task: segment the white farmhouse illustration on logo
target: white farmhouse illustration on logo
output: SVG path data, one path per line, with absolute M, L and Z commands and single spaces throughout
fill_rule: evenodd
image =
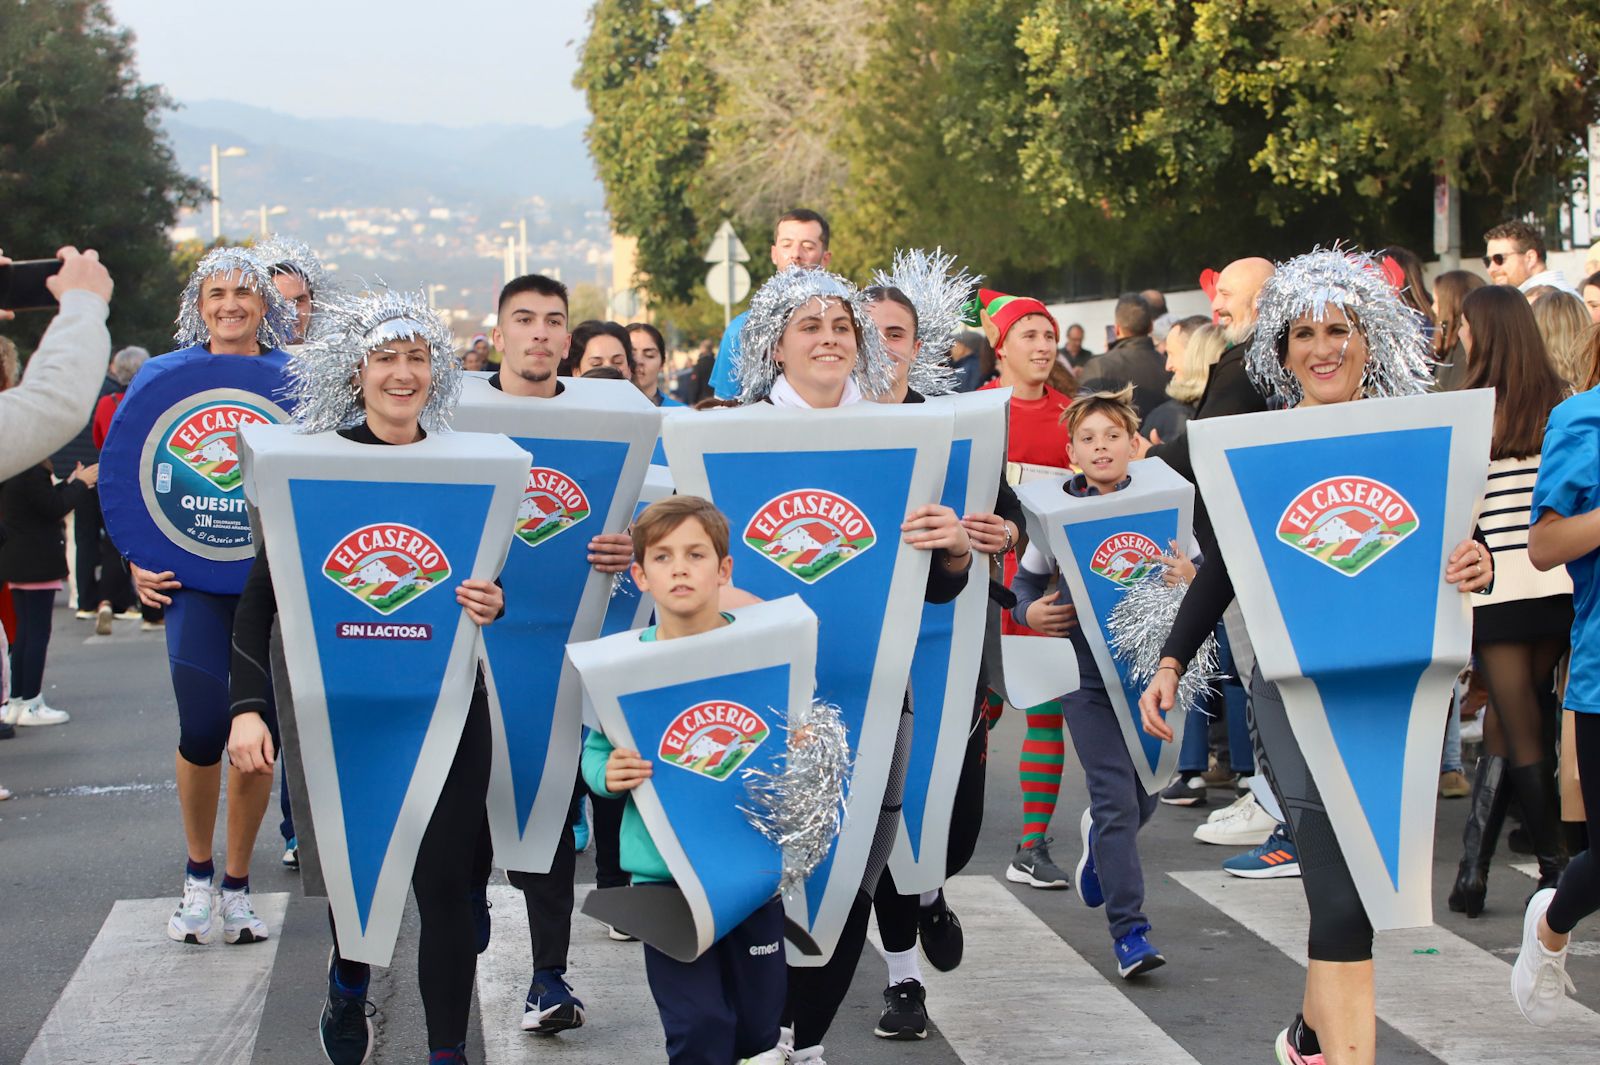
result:
M 1347 576 L 1356 576 L 1418 528 L 1418 517 L 1408 502 L 1389 485 L 1356 475 L 1325 479 L 1300 493 L 1285 510 L 1278 524 L 1278 539 Z
M 870 548 L 876 541 L 875 532 L 864 514 L 845 497 L 821 489 L 799 489 L 777 497 L 762 506 L 746 527 L 744 537 L 746 544 L 770 561 L 806 583 L 813 583 Z
M 409 526 L 396 523 L 381 523 L 360 528 L 343 538 L 328 555 L 323 568 L 326 576 L 359 600 L 380 614 L 389 615 L 448 578 L 452 569 L 441 548 L 425 534 Z

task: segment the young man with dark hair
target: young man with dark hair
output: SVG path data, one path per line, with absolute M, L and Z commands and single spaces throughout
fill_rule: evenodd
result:
M 823 215 L 810 209 L 796 208 L 783 214 L 775 223 L 770 255 L 774 267 L 780 272 L 792 264 L 806 269 L 824 269 L 831 263 L 830 239 L 832 229 Z M 733 378 L 739 345 L 739 336 L 749 312 L 742 312 L 733 318 L 723 333 L 709 383 L 718 399 L 733 399 L 739 390 Z
M 1483 262 L 1493 284 L 1515 286 L 1525 294 L 1537 286 L 1547 285 L 1579 296 L 1562 271 L 1550 269 L 1546 263 L 1546 247 L 1542 234 L 1536 227 L 1519 220 L 1511 220 L 1493 227 L 1484 234 L 1486 249 Z
M 1118 299 L 1114 314 L 1115 341 L 1106 352 L 1090 361 L 1083 374 L 1085 390 L 1116 391 L 1127 385 L 1133 385 L 1133 404 L 1141 419 L 1165 401 L 1165 390 L 1170 378 L 1165 368 L 1165 359 L 1152 342 L 1152 312 L 1144 297 L 1135 293 L 1126 293 Z

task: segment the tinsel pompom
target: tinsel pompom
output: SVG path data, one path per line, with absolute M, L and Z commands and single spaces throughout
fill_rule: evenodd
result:
M 1143 689 L 1154 676 L 1160 663 L 1162 646 L 1172 629 L 1188 586 L 1184 584 L 1168 585 L 1163 578 L 1164 568 L 1158 568 L 1131 586 L 1110 614 L 1106 626 L 1107 639 L 1114 657 L 1128 665 L 1128 675 L 1134 686 Z M 1225 676 L 1219 671 L 1217 642 L 1214 636 L 1208 636 L 1180 677 L 1174 710 L 1202 709 L 1206 690 Z
M 931 253 L 920 249 L 899 250 L 895 253 L 889 272 L 879 271 L 873 277 L 873 285 L 899 288 L 917 309 L 917 337 L 922 346 L 908 374 L 908 385 L 923 396 L 947 394 L 954 391 L 956 376 L 947 356 L 964 326 L 964 307 L 971 292 L 982 281 L 964 269 L 951 273 L 957 258 L 936 247 Z
M 839 832 L 844 817 L 845 789 L 851 766 L 848 736 L 837 706 L 818 701 L 790 715 L 782 727 L 787 735 L 787 755 L 783 768 L 774 774 L 751 768 L 742 772 L 750 806 L 740 808 L 759 833 L 782 849 L 784 859 L 779 889 L 785 892 L 805 881 L 826 856 Z
M 792 264 L 765 283 L 752 299 L 739 340 L 733 375 L 739 387 L 739 403 L 756 402 L 768 396 L 779 371 L 774 357 L 780 339 L 794 312 L 815 301 L 841 300 L 851 311 L 860 339 L 853 378 L 867 397 L 881 396 L 890 390 L 894 380 L 893 361 L 859 291 L 844 278 L 822 270 L 807 270 Z
M 310 293 L 315 297 L 323 296 L 329 284 L 329 276 L 326 268 L 313 250 L 304 242 L 284 234 L 274 234 L 256 243 L 251 249 L 271 274 L 278 274 L 287 266 L 303 278 Z
M 626 598 L 637 598 L 639 594 L 637 587 L 629 578 L 630 574 L 628 570 L 612 573 L 611 586 L 607 597 L 613 599 L 619 596 Z
M 1290 407 L 1299 403 L 1303 394 L 1298 380 L 1285 367 L 1278 353 L 1278 340 L 1296 319 L 1307 314 L 1321 322 L 1330 306 L 1338 306 L 1357 320 L 1369 353 L 1362 382 L 1362 395 L 1373 398 L 1415 395 L 1431 391 L 1434 382 L 1423 316 L 1402 303 L 1375 255 L 1336 247 L 1329 249 L 1318 248 L 1279 265 L 1258 296 L 1255 335 L 1246 357 L 1246 369 L 1255 386 L 1266 396 L 1282 396 Z
M 209 342 L 210 333 L 201 316 L 199 304 L 202 285 L 207 279 L 219 275 L 239 274 L 245 285 L 263 296 L 264 311 L 262 321 L 257 331 L 257 342 L 265 349 L 279 348 L 292 340 L 296 330 L 297 318 L 295 309 L 279 292 L 268 268 L 252 249 L 232 246 L 213 249 L 202 258 L 181 294 L 174 339 L 181 348 Z
M 428 432 L 445 432 L 462 387 L 462 368 L 455 351 L 453 335 L 444 320 L 427 306 L 426 293 L 383 290 L 356 294 L 337 294 L 318 302 L 319 325 L 312 338 L 290 357 L 289 369 L 291 379 L 290 396 L 295 404 L 293 417 L 302 432 L 313 433 L 358 426 L 365 418 L 354 381 L 370 351 L 393 341 L 416 337 L 429 345 L 431 361 L 430 393 L 418 420 Z

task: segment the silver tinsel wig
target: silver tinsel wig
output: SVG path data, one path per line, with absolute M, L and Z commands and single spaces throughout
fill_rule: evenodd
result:
M 182 293 L 174 338 L 181 348 L 209 342 L 210 334 L 200 314 L 200 294 L 203 283 L 212 276 L 239 274 L 247 286 L 263 296 L 264 314 L 257 332 L 257 341 L 266 349 L 278 348 L 292 340 L 297 322 L 295 308 L 280 294 L 265 263 L 251 249 L 239 247 L 220 247 L 211 251 L 201 260 Z
M 738 402 L 752 403 L 767 397 L 779 372 L 774 356 L 780 339 L 792 316 L 801 308 L 816 301 L 840 300 L 851 310 L 860 340 L 853 377 L 865 396 L 879 396 L 890 390 L 894 379 L 893 358 L 888 351 L 859 291 L 843 278 L 825 271 L 789 266 L 764 284 L 752 299 L 739 339 L 738 357 L 732 373 L 739 386 Z
M 1162 646 L 1172 629 L 1188 585 L 1166 585 L 1162 569 L 1157 569 L 1130 587 L 1112 611 L 1106 625 L 1108 644 L 1114 656 L 1128 665 L 1129 679 L 1141 690 L 1153 678 L 1160 664 Z M 1174 711 L 1201 709 L 1206 690 L 1225 675 L 1219 672 L 1218 644 L 1214 635 L 1209 635 L 1179 678 Z
M 951 347 L 964 328 L 963 306 L 982 278 L 973 276 L 964 269 L 951 273 L 957 259 L 937 248 L 931 253 L 918 249 L 896 251 L 889 272 L 877 271 L 872 285 L 899 288 L 910 300 L 917 310 L 917 337 L 922 346 L 908 373 L 908 385 L 923 396 L 947 394 L 955 390 L 955 372 L 948 359 Z
M 1246 357 L 1246 369 L 1255 386 L 1267 397 L 1279 395 L 1292 407 L 1303 397 L 1300 384 L 1284 365 L 1278 349 L 1279 340 L 1296 319 L 1307 314 L 1321 322 L 1329 306 L 1338 306 L 1350 315 L 1364 337 L 1369 354 L 1362 382 L 1362 395 L 1374 398 L 1413 395 L 1429 391 L 1434 384 L 1423 317 L 1402 303 L 1375 255 L 1336 248 L 1317 249 L 1281 264 L 1259 293 L 1254 338 Z
M 740 808 L 752 826 L 783 850 L 780 890 L 785 891 L 805 881 L 827 854 L 843 823 L 845 788 L 851 766 L 846 728 L 841 720 L 839 707 L 818 701 L 790 716 L 784 726 L 788 739 L 785 765 L 776 774 L 750 768 L 741 774 L 752 805 Z
M 369 352 L 397 340 L 416 338 L 428 344 L 431 358 L 430 392 L 418 419 L 428 432 L 448 432 L 450 417 L 462 389 L 462 371 L 449 326 L 428 306 L 425 292 L 397 292 L 384 289 L 362 294 L 338 296 L 317 305 L 323 323 L 313 338 L 290 357 L 290 395 L 295 404 L 293 418 L 302 432 L 311 433 L 351 427 L 361 423 L 365 417 L 354 378 L 364 366 Z
M 304 280 L 309 291 L 314 297 L 323 295 L 329 280 L 328 272 L 315 252 L 305 243 L 295 238 L 280 234 L 275 234 L 255 244 L 251 249 L 267 268 L 270 273 L 275 275 L 289 268 Z

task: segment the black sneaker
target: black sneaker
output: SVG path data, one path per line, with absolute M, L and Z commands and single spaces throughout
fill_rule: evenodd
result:
M 1054 839 L 1046 838 L 1032 847 L 1019 846 L 1015 855 L 1005 872 L 1006 879 L 1011 882 L 1027 884 L 1036 888 L 1058 890 L 1067 889 L 1071 883 L 1068 877 L 1050 858 L 1048 846 Z
M 960 921 L 948 905 L 942 888 L 935 903 L 930 906 L 919 906 L 918 919 L 919 938 L 924 954 L 936 970 L 943 972 L 951 971 L 960 965 L 964 949 L 964 934 Z
M 925 1005 L 925 988 L 919 980 L 908 979 L 888 987 L 884 992 L 885 1005 L 873 1034 L 881 1038 L 899 1040 L 925 1039 L 927 1033 L 927 1017 Z
M 1171 783 L 1161 791 L 1159 797 L 1161 802 L 1168 805 L 1192 807 L 1203 807 L 1208 805 L 1207 790 L 1207 783 L 1200 774 L 1180 774 L 1175 775 Z
M 546 968 L 536 970 L 527 995 L 521 1026 L 523 1030 L 541 1035 L 549 1035 L 583 1026 L 586 1020 L 583 1002 L 574 995 L 561 970 Z
M 332 956 L 330 951 L 329 989 L 319 1022 L 319 1031 L 324 1054 L 331 1065 L 362 1065 L 371 1056 L 374 1040 L 371 1018 L 377 1010 L 365 999 L 366 987 L 354 991 L 341 987 L 334 978 Z

